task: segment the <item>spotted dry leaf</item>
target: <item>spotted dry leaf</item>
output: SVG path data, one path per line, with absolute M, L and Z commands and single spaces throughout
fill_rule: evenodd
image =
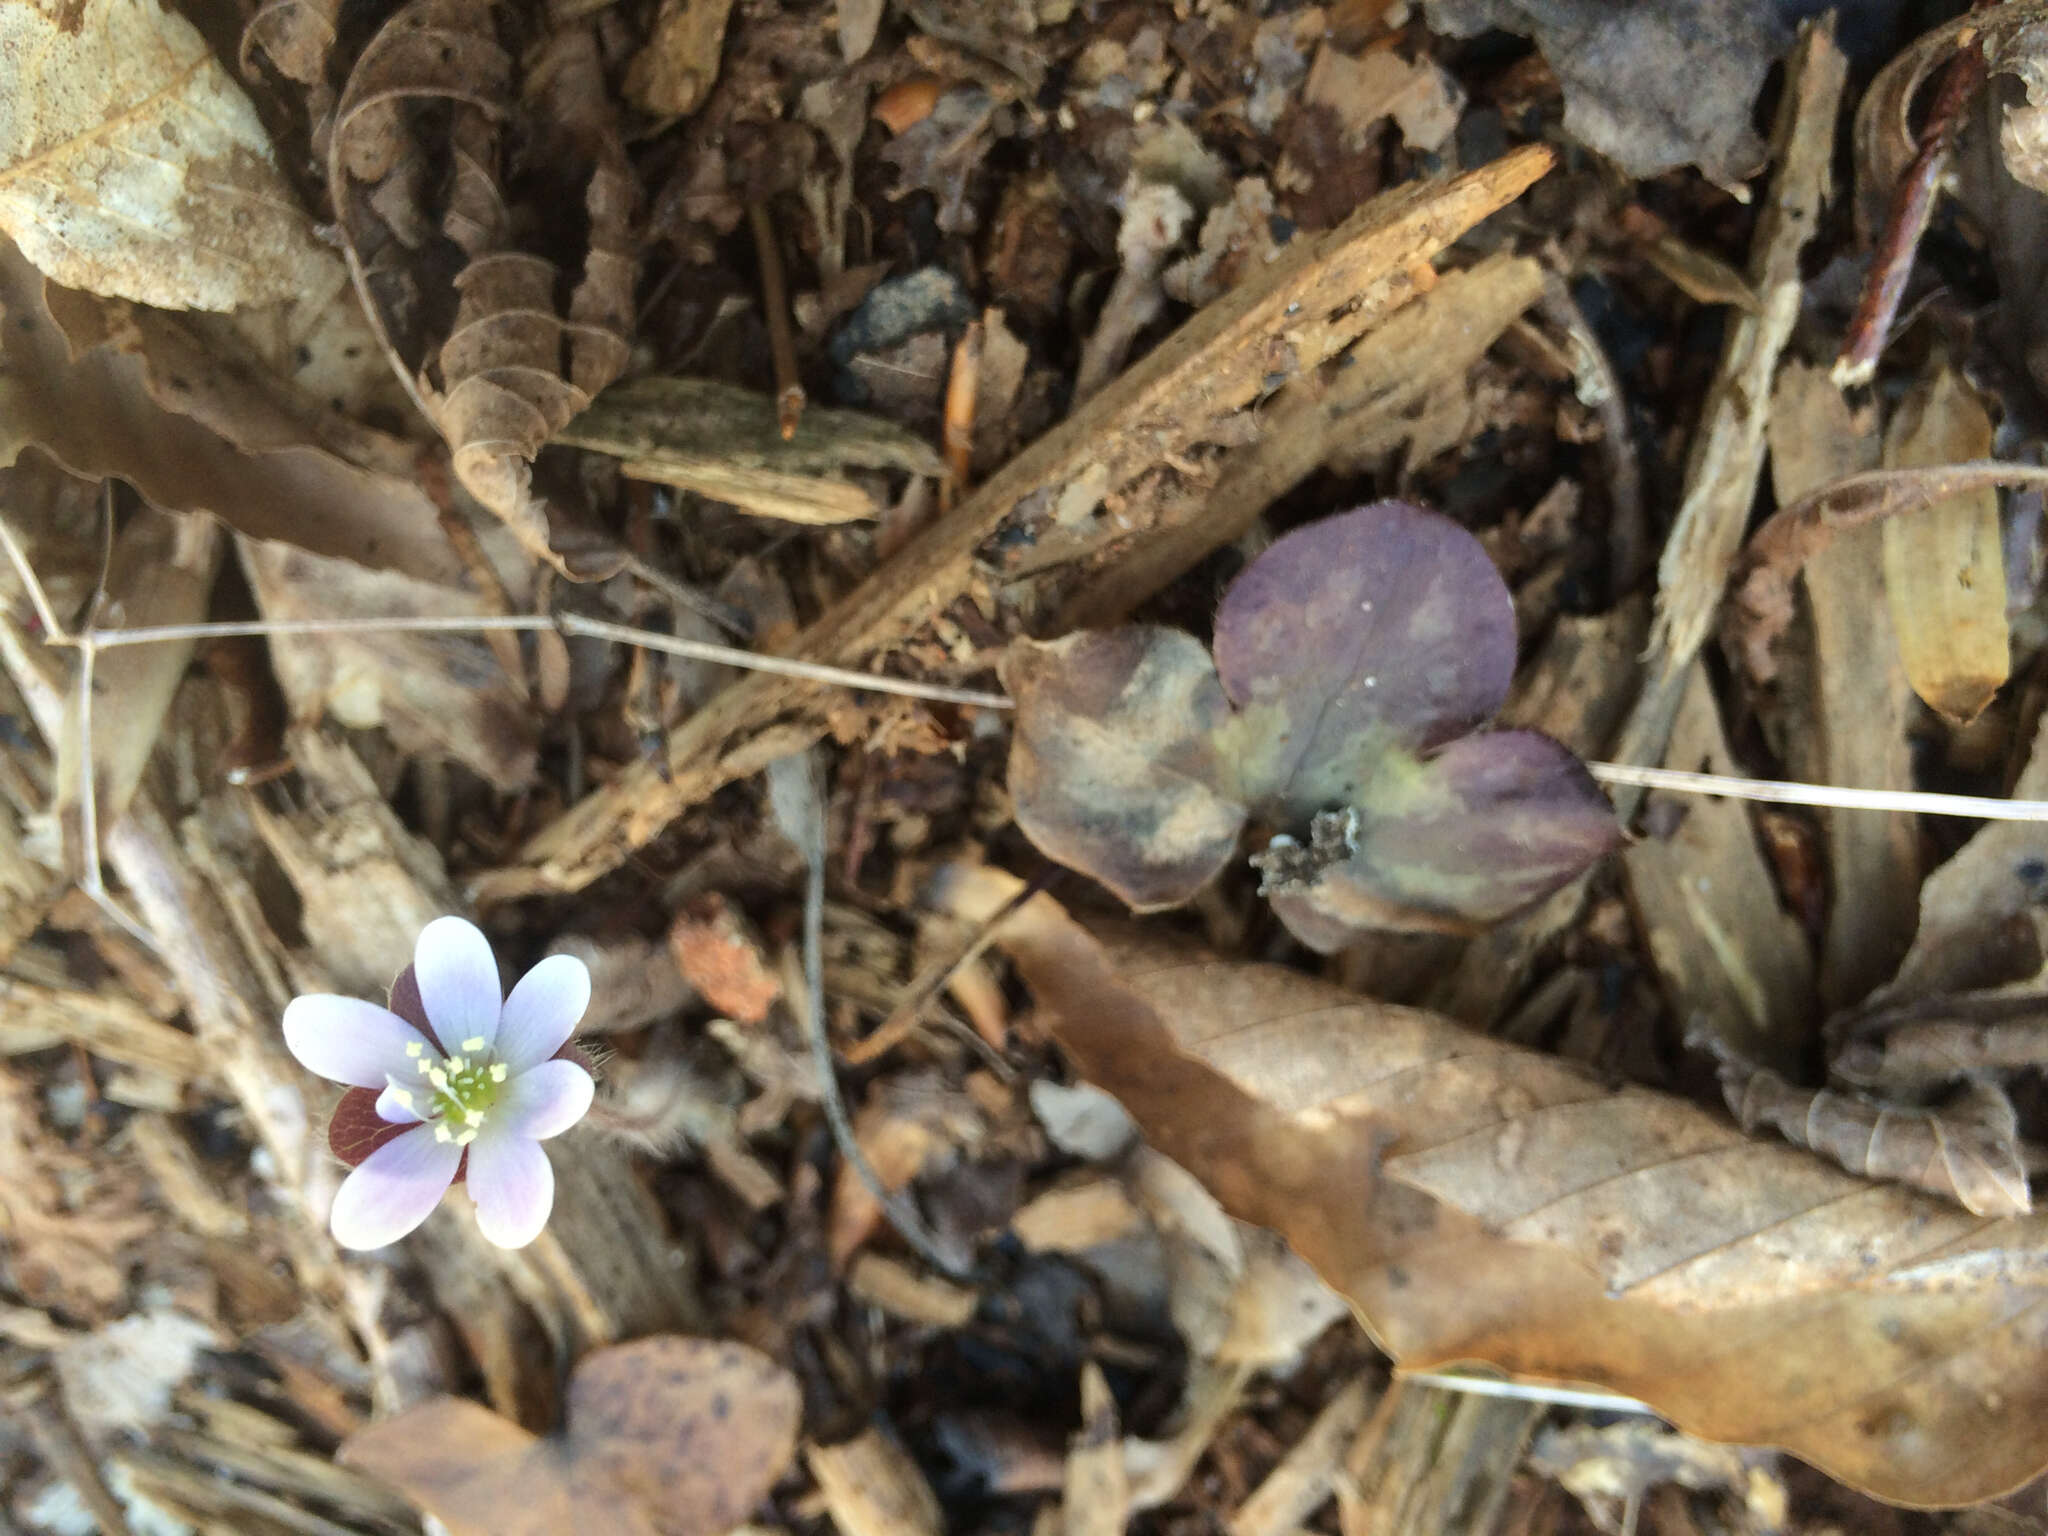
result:
M 226 311 L 325 290 L 334 255 L 315 239 L 312 222 L 276 165 L 267 135 L 252 106 L 192 23 L 156 0 L 5 0 L 0 15 L 0 228 L 37 268 L 68 287 L 174 309 Z
M 792 1461 L 802 1405 L 796 1380 L 767 1357 L 739 1343 L 660 1335 L 586 1354 L 571 1374 L 564 1429 L 540 1438 L 474 1402 L 443 1395 L 349 1437 L 337 1458 L 390 1483 L 435 1517 L 454 1536 L 554 1536 L 573 1531 L 605 1532 L 607 1536 L 717 1536 L 742 1524 Z

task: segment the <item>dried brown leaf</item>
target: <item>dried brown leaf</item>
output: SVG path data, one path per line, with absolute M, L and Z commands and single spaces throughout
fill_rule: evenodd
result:
M 1948 498 L 2002 485 L 2048 485 L 2048 468 L 2014 462 L 1978 461 L 1919 468 L 1882 469 L 1847 476 L 1815 489 L 1779 509 L 1749 538 L 1733 576 L 1723 619 L 1726 643 L 1752 679 L 1765 684 L 1778 675 L 1771 649 L 1793 618 L 1792 587 L 1806 561 L 1844 530 L 1922 510 Z
M 327 716 L 354 729 L 384 728 L 404 752 L 463 763 L 505 792 L 529 785 L 537 763 L 539 723 L 520 681 L 509 676 L 491 648 L 477 634 L 393 631 L 271 636 L 273 666 L 296 720 L 311 721 Z M 280 620 L 400 618 L 485 613 L 488 607 L 473 591 L 314 554 L 289 544 L 243 538 L 238 541 L 244 571 L 264 618 Z
M 1936 1109 L 1916 1109 L 1883 1104 L 1833 1090 L 1800 1088 L 1773 1072 L 1724 1061 L 1721 1072 L 1724 1095 L 1746 1131 L 1766 1125 L 1791 1141 L 1866 1177 L 1893 1180 L 1955 1200 L 1976 1215 L 1994 1217 L 2026 1214 L 2031 1206 L 2015 1111 L 2005 1092 L 1989 1082 L 1971 1082 L 1953 1101 Z
M 275 377 L 224 358 L 192 333 L 192 320 L 91 298 L 46 283 L 10 244 L 0 242 L 0 462 L 12 463 L 25 446 L 35 445 L 83 478 L 119 476 L 165 511 L 207 512 L 256 537 L 283 539 L 322 554 L 427 578 L 458 579 L 461 573 L 435 523 L 434 510 L 387 442 L 307 418 Z
M 2007 596 L 1997 494 L 1983 487 L 1938 500 L 1913 518 L 1888 520 L 1882 529 L 1886 595 L 1908 682 L 1923 701 L 1952 723 L 1965 724 L 1988 704 L 2008 675 L 2011 645 L 2006 618 Z M 1956 370 L 1940 360 L 1901 404 L 1887 434 L 1884 455 L 1887 468 L 1935 467 L 1990 457 L 1994 428 L 1984 403 Z
M 735 1343 L 662 1335 L 589 1353 L 571 1374 L 564 1430 L 541 1439 L 473 1402 L 444 1396 L 348 1437 L 338 1459 L 390 1482 L 440 1520 L 453 1536 L 556 1536 L 576 1529 L 628 1536 L 716 1536 L 742 1523 L 793 1459 L 801 1404 L 796 1380 L 760 1353 Z
M 1378 1005 L 1291 970 L 1235 964 L 1125 936 L 1101 944 L 1041 896 L 1001 933 L 1053 1030 L 1090 1079 L 1123 1099 L 1161 1151 L 1187 1163 L 1240 1218 L 1274 1227 L 1355 1303 L 1380 1341 L 1407 1367 L 1483 1359 L 1518 1374 L 1592 1383 L 1644 1399 L 1684 1429 L 1708 1438 L 1781 1446 L 1886 1499 L 1919 1504 L 1969 1503 L 2018 1486 L 2048 1463 L 2048 1384 L 2036 1367 L 2048 1340 L 2048 1293 L 2038 1263 L 2048 1225 L 2032 1216 L 1986 1221 L 1902 1187 L 1861 1181 L 1784 1145 L 1755 1141 L 1693 1105 L 1637 1089 L 1614 1090 L 1559 1060 L 1519 1051 L 1419 1011 Z M 982 874 L 982 889 L 956 875 L 954 907 L 975 916 L 1006 900 L 1015 882 Z

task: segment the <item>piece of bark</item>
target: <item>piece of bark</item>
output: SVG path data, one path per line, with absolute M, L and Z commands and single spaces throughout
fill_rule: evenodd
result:
M 1915 693 L 1952 725 L 1965 725 L 1989 703 L 2009 673 L 2011 644 L 2006 617 L 2007 596 L 1997 492 L 1987 487 L 1945 498 L 1911 518 L 1887 520 L 1880 528 L 1885 594 L 1905 673 Z M 1954 368 L 1938 357 L 1924 378 L 1900 405 L 1885 438 L 1885 468 L 1929 467 L 1988 458 L 1993 451 L 1993 425 L 1983 401 Z
M 1230 1536 L 1291 1536 L 1330 1498 L 1349 1449 L 1368 1420 L 1377 1399 L 1370 1379 L 1360 1375 L 1345 1383 L 1324 1406 L 1308 1430 L 1225 1523 Z
M 1322 369 L 1296 377 L 1258 411 L 1258 438 L 1229 461 L 1215 488 L 1198 502 L 1195 516 L 1154 530 L 1068 598 L 1052 628 L 1056 632 L 1113 625 L 1213 552 L 1243 536 L 1272 503 L 1308 477 L 1335 452 L 1354 454 L 1378 444 L 1397 445 L 1413 410 L 1436 389 L 1459 382 L 1516 318 L 1538 301 L 1544 286 L 1540 267 L 1532 260 L 1501 255 L 1439 278 L 1433 288 L 1396 311 Z
M 898 641 L 966 590 L 978 546 L 1029 496 L 1099 500 L 1159 461 L 1201 441 L 1271 387 L 1272 376 L 1313 370 L 1416 293 L 1415 271 L 1479 221 L 1515 199 L 1554 163 L 1549 150 L 1531 145 L 1449 182 L 1406 187 L 1374 200 L 1329 234 L 1295 241 L 1261 273 L 1194 317 L 1070 418 L 1020 454 L 953 512 L 934 523 L 799 637 L 790 653 L 816 660 L 853 664 Z M 659 834 L 677 815 L 724 783 L 756 771 L 823 729 L 811 719 L 778 731 L 774 724 L 817 709 L 820 688 L 799 680 L 757 673 L 728 688 L 669 735 L 663 771 L 639 762 L 529 840 L 516 863 L 474 882 L 479 901 L 583 888 Z
M 1081 1426 L 1070 1446 L 1065 1467 L 1062 1496 L 1062 1536 L 1121 1536 L 1130 1517 L 1130 1492 L 1115 1401 L 1100 1366 L 1090 1359 L 1082 1367 L 1080 1386 Z
M 657 117 L 680 116 L 695 111 L 718 78 L 723 45 L 733 0 L 662 0 L 646 43 L 628 67 L 623 92 L 634 107 Z
M 1914 788 L 1906 731 L 1910 697 L 1883 593 L 1881 536 L 1873 527 L 1848 531 L 1809 561 L 1803 571 L 1813 632 L 1812 762 L 1799 765 L 1827 785 L 1898 790 Z M 1822 944 L 1818 995 L 1830 1011 L 1862 998 L 1894 972 L 1912 939 L 1921 866 L 1914 819 L 1890 813 L 1830 808 L 1824 811 L 1832 898 Z M 1874 468 L 1880 451 L 1874 434 L 1858 430 L 1845 398 L 1819 368 L 1793 362 L 1783 369 L 1773 398 L 1769 439 L 1774 491 L 1781 506 L 1836 478 Z
M 860 411 L 808 408 L 791 437 L 782 436 L 774 398 L 709 380 L 661 377 L 641 379 L 610 389 L 555 434 L 553 442 L 605 453 L 620 459 L 622 472 L 632 478 L 675 486 L 759 515 L 810 524 L 828 524 L 875 517 L 882 510 L 870 491 L 844 474 L 849 469 L 881 470 L 937 478 L 945 474 L 944 462 L 926 441 L 889 421 Z
M 1688 1034 L 1702 1033 L 1746 1059 L 1795 1069 L 1808 1038 L 1813 1008 L 1813 966 L 1800 925 L 1784 910 L 1744 801 L 1659 795 L 1650 800 L 1653 830 L 1624 854 L 1623 863 L 1638 921 L 1663 984 Z M 1737 772 L 1704 669 L 1695 663 L 1666 756 L 1674 767 L 1722 773 Z M 1661 805 L 1678 821 L 1667 837 L 1654 830 Z
M 922 1472 L 895 1440 L 878 1428 L 870 1428 L 851 1440 L 832 1446 L 807 1445 L 805 1456 L 839 1536 L 940 1536 L 944 1529 L 940 1506 Z
M 203 1073 L 206 1059 L 196 1037 L 156 1019 L 123 994 L 111 991 L 74 991 L 45 987 L 0 975 L 0 1055 L 16 1055 L 70 1041 L 104 1059 L 153 1071 L 184 1085 Z
M 1804 287 L 1799 261 L 1828 200 L 1836 128 L 1847 64 L 1834 42 L 1832 22 L 1807 22 L 1791 60 L 1772 145 L 1777 167 L 1753 243 L 1749 275 L 1760 302 L 1758 312 L 1731 314 L 1720 361 L 1692 442 L 1681 505 L 1658 567 L 1659 588 L 1646 685 L 1616 754 L 1624 763 L 1660 764 L 1687 686 L 1687 670 L 1709 634 L 1752 509 L 1763 460 L 1773 378 L 1800 311 Z M 1625 822 L 1642 802 L 1641 791 L 1620 789 L 1614 798 Z
M 1337 1483 L 1342 1536 L 1489 1536 L 1500 1518 L 1526 1443 L 1546 1408 L 1540 1403 L 1454 1392 L 1395 1380 L 1346 1456 L 1345 1478 Z
M 240 1205 L 221 1195 L 215 1178 L 202 1168 L 186 1136 L 166 1114 L 148 1112 L 136 1115 L 126 1129 L 126 1139 L 153 1180 L 163 1201 L 186 1228 L 206 1238 L 243 1239 L 250 1228 L 247 1213 Z

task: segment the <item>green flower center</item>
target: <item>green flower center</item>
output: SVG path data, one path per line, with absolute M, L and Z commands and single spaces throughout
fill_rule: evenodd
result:
M 434 1123 L 436 1140 L 466 1146 L 473 1141 L 499 1097 L 510 1074 L 506 1065 L 491 1059 L 482 1036 L 461 1041 L 459 1053 L 440 1058 L 419 1041 L 406 1047 L 421 1081 L 416 1089 L 392 1084 L 394 1096 L 401 1105 L 420 1114 L 425 1122 Z

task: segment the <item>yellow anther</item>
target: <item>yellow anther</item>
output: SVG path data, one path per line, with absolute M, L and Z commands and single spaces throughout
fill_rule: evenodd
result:
M 394 1086 L 389 1089 L 389 1093 L 394 1103 L 404 1108 L 409 1109 L 413 1108 L 414 1096 L 408 1091 Z
M 416 1040 L 406 1044 L 405 1052 L 408 1057 L 417 1059 L 424 1054 L 424 1043 Z
M 435 1128 L 435 1138 L 437 1142 L 445 1144 L 454 1141 L 454 1136 L 447 1124 L 437 1124 Z
M 422 1075 L 429 1075 L 432 1070 L 432 1064 L 424 1058 L 415 1062 L 416 1070 Z
M 509 1074 L 508 1066 L 503 1063 L 495 1063 L 488 1069 L 491 1082 L 501 1084 L 506 1081 Z
M 469 1063 L 465 1057 L 458 1055 L 448 1059 L 447 1066 L 452 1073 L 459 1074 L 468 1070 Z
M 478 1132 L 473 1129 L 465 1131 L 455 1138 L 455 1145 L 466 1147 L 476 1139 Z
M 427 1075 L 432 1085 L 439 1091 L 446 1092 L 449 1086 L 448 1072 L 438 1067 L 429 1070 Z
M 464 1111 L 464 1120 L 470 1127 L 478 1127 L 484 1122 L 484 1113 L 480 1110 L 471 1108 Z
M 487 1042 L 483 1036 L 473 1036 L 461 1042 L 460 1049 L 466 1052 L 481 1052 L 486 1048 Z

